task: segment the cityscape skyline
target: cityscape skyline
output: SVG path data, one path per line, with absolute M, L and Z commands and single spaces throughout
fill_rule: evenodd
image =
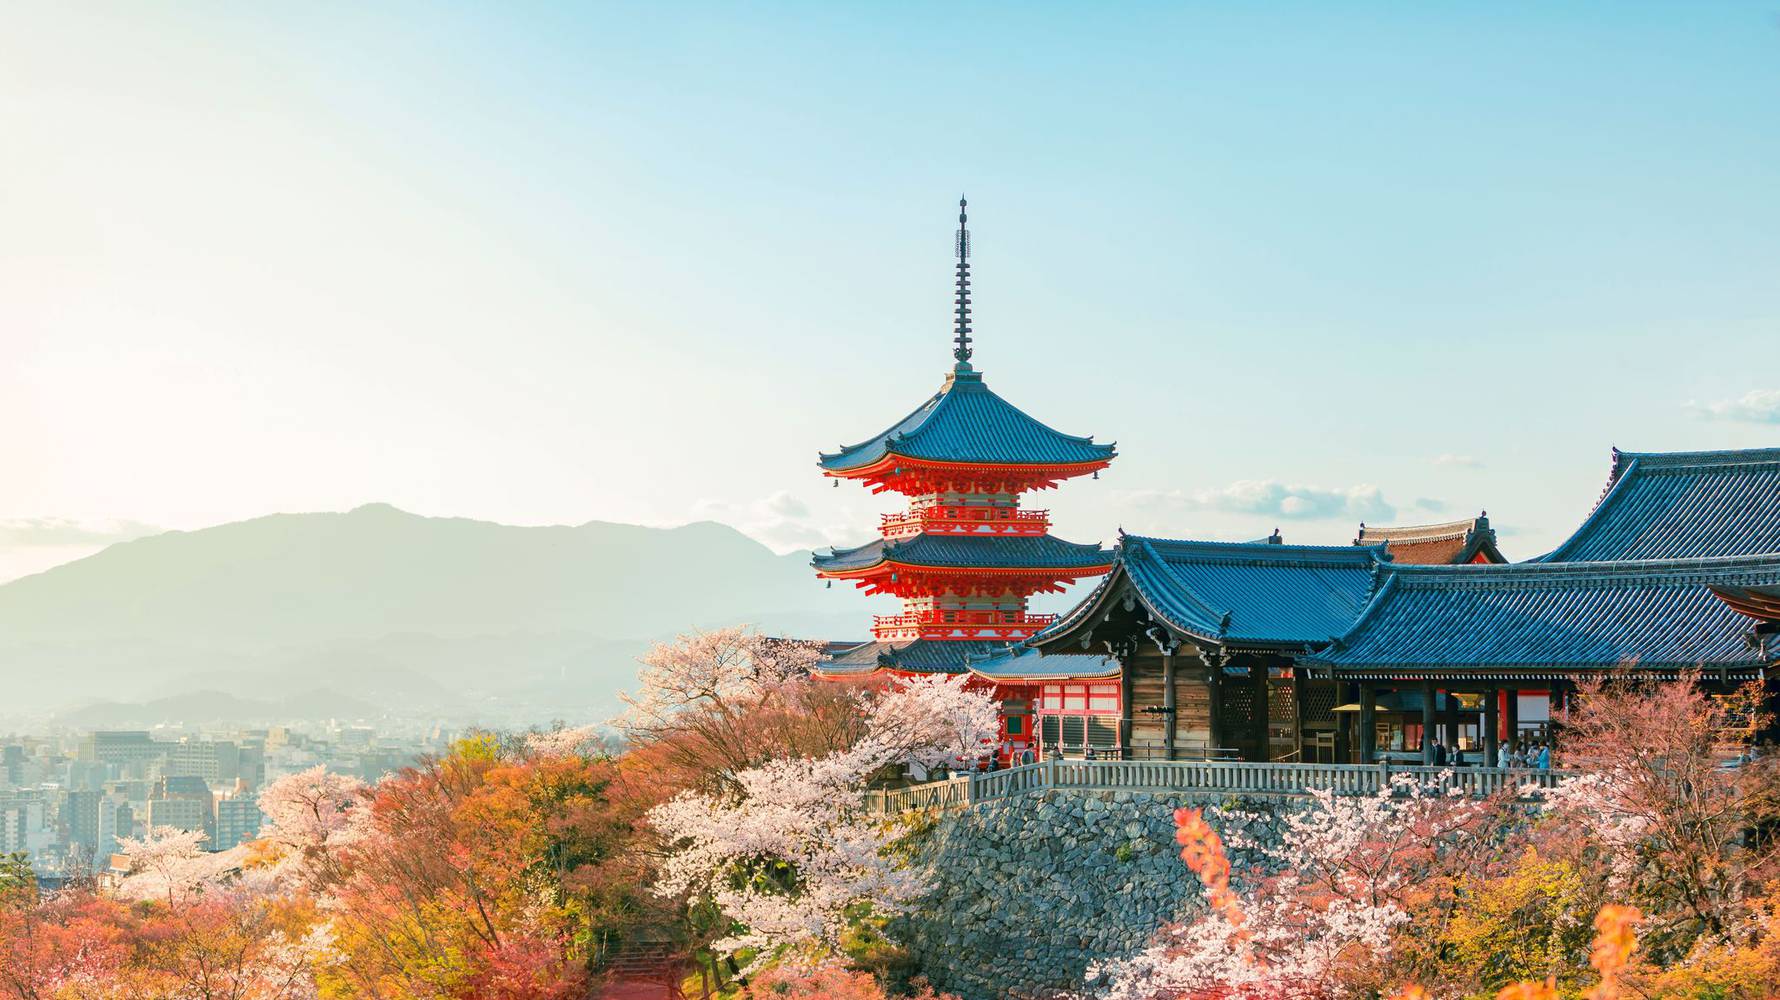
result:
M 978 363 L 991 385 L 1051 424 L 1119 443 L 1122 460 L 1094 487 L 1036 497 L 1071 538 L 1110 540 L 1117 530 L 1232 540 L 1282 528 L 1290 541 L 1345 543 L 1359 522 L 1431 522 L 1489 512 L 1512 559 L 1541 553 L 1578 524 L 1605 480 L 1609 446 L 1656 451 L 1773 445 L 1780 389 L 1752 359 L 1777 333 L 1780 140 L 1763 109 L 1780 82 L 1780 31 L 1758 6 L 1730 3 L 1594 13 L 1524 4 L 1463 13 L 1137 7 L 1119 12 L 678 8 L 675 12 L 534 9 L 524 18 L 420 9 L 148 13 L 126 7 L 22 11 L 28 29 L 0 41 L 0 97 L 16 122 L 0 214 L 0 419 L 19 431 L 0 440 L 0 579 L 15 578 L 139 534 L 381 501 L 420 513 L 522 524 L 723 521 L 780 551 L 853 543 L 889 502 L 826 488 L 813 459 L 933 391 L 948 366 L 952 205 L 961 187 L 972 198 Z

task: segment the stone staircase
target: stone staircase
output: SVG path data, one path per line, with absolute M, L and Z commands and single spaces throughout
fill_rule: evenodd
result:
M 686 963 L 682 952 L 666 944 L 641 943 L 626 949 L 607 966 L 607 983 L 594 993 L 594 1000 L 688 1000 L 681 988 Z

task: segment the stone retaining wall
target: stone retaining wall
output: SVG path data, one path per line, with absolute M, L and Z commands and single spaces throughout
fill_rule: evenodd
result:
M 1291 800 L 1181 794 L 1173 795 L 1052 789 L 1008 797 L 944 816 L 922 847 L 922 858 L 935 877 L 936 891 L 919 913 L 905 921 L 901 932 L 933 984 L 969 1000 L 1042 1000 L 1082 990 L 1084 973 L 1091 963 L 1140 949 L 1160 923 L 1191 915 L 1203 904 L 1199 884 L 1179 859 L 1171 815 L 1176 806 L 1238 806 L 1254 820 L 1218 819 L 1219 831 L 1271 844 L 1280 809 L 1296 808 Z M 1232 862 L 1239 870 L 1260 860 L 1245 851 L 1232 851 Z

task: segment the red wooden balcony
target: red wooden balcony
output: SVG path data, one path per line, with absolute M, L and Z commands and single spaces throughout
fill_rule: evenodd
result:
M 1028 638 L 1053 622 L 1057 616 L 1009 610 L 934 610 L 907 614 L 874 617 L 873 635 L 880 641 L 898 641 L 908 639 L 1017 640 Z
M 885 538 L 904 537 L 924 532 L 935 534 L 1010 536 L 1046 534 L 1050 525 L 1049 510 L 1028 510 L 1011 507 L 936 505 L 882 516 L 881 532 Z

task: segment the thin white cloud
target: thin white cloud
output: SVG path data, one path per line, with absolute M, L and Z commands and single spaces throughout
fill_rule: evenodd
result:
M 786 491 L 779 491 L 760 503 L 764 509 L 787 518 L 799 518 L 808 517 L 810 513 L 809 506 Z
M 1136 491 L 1128 495 L 1134 506 L 1142 508 L 1171 507 L 1176 509 L 1264 515 L 1292 520 L 1345 519 L 1387 519 L 1395 516 L 1396 508 L 1386 500 L 1378 486 L 1364 484 L 1343 488 L 1330 488 L 1268 480 L 1239 480 L 1224 487 L 1199 491 Z
M 1701 417 L 1751 423 L 1780 424 L 1780 390 L 1753 390 L 1738 398 L 1706 402 L 1690 401 L 1686 407 Z
M 90 520 L 50 517 L 0 518 L 0 547 L 13 548 L 83 546 L 100 546 L 161 533 L 163 529 L 142 522 L 120 519 Z
M 1433 463 L 1437 465 L 1473 468 L 1481 467 L 1482 462 L 1474 456 L 1466 454 L 1443 453 L 1433 458 Z
M 813 549 L 833 544 L 837 534 L 833 529 L 826 530 L 814 523 L 810 506 L 787 491 L 779 491 L 759 500 L 743 503 L 706 499 L 698 501 L 694 506 L 695 516 L 725 523 L 778 552 Z

